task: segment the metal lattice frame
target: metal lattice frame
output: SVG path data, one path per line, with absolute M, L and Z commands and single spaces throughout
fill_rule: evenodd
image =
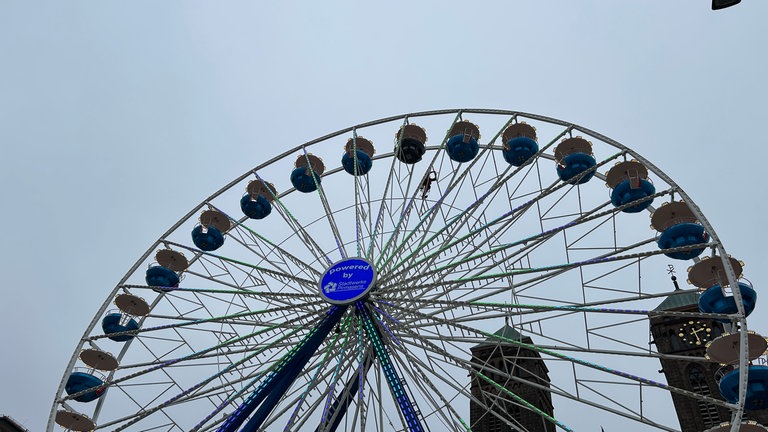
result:
M 54 430 L 54 415 L 59 408 L 87 413 L 104 430 L 212 430 L 225 427 L 227 417 L 272 376 L 278 376 L 281 390 L 267 393 L 274 407 L 259 414 L 260 427 L 268 429 L 365 430 L 471 430 L 468 402 L 486 403 L 469 394 L 470 377 L 493 383 L 493 375 L 536 387 L 541 385 L 470 360 L 468 348 L 480 343 L 504 343 L 538 352 L 551 370 L 551 391 L 556 407 L 573 404 L 634 423 L 633 429 L 676 431 L 669 419 L 648 414 L 646 393 L 677 393 L 731 409 L 735 426 L 741 422 L 742 404 L 731 404 L 668 386 L 651 378 L 660 357 L 705 361 L 660 354 L 646 343 L 649 311 L 674 290 L 663 277 L 669 260 L 658 250 L 644 214 L 626 214 L 609 204 L 602 185 L 603 173 L 616 161 L 633 158 L 647 167 L 657 187 L 654 204 L 671 197 L 686 202 L 712 239 L 707 252 L 722 259 L 732 287 L 737 278 L 719 238 L 699 209 L 668 176 L 628 147 L 583 127 L 547 117 L 512 111 L 467 109 L 422 112 L 386 118 L 343 129 L 295 147 L 241 175 L 196 206 L 156 241 L 122 278 L 91 321 L 68 364 L 51 411 L 48 430 Z M 329 307 L 317 294 L 317 283 L 325 268 L 340 257 L 364 256 L 374 263 L 379 275 L 378 285 L 365 302 L 349 309 L 311 351 L 301 351 L 301 367 L 285 358 L 320 326 Z M 337 161 L 345 141 L 363 135 L 379 148 L 369 175 L 351 176 L 332 163 L 311 195 L 298 193 L 287 180 L 294 158 L 311 153 Z M 63 391 L 69 372 L 77 365 L 79 352 L 88 347 L 114 352 L 121 366 L 106 379 L 107 395 L 88 405 L 77 403 Z M 593 180 L 575 187 L 556 178 L 552 150 L 562 137 L 581 134 L 592 140 L 597 163 Z M 119 292 L 146 297 L 152 309 L 131 341 L 119 344 L 106 338 L 98 323 Z M 143 285 L 143 270 L 162 247 L 184 252 L 191 262 L 180 288 L 163 294 Z M 541 150 L 533 160 L 517 168 L 501 159 L 501 133 L 507 125 L 522 120 L 537 126 Z M 221 250 L 202 253 L 188 239 L 198 213 L 213 208 L 228 214 L 233 225 Z M 487 138 L 475 159 L 459 165 L 448 158 L 444 149 L 452 125 L 463 118 L 477 123 Z M 243 217 L 236 205 L 246 183 L 255 179 L 278 184 L 271 216 L 257 222 Z M 402 164 L 394 156 L 401 142 L 389 140 L 399 126 L 411 123 L 423 124 L 432 137 L 423 161 L 414 165 Z M 727 317 L 741 329 L 740 400 L 745 399 L 747 330 L 738 290 L 732 290 L 740 313 Z M 563 430 L 571 430 L 568 411 L 552 417 L 497 383 L 511 402 L 538 413 Z M 508 322 L 535 341 L 530 345 L 493 334 L 494 330 Z M 436 178 L 427 197 L 419 187 L 433 169 Z M 676 316 L 720 316 L 692 313 L 656 312 Z M 488 411 L 512 427 L 521 426 L 492 411 Z M 190 412 L 199 417 L 189 425 Z

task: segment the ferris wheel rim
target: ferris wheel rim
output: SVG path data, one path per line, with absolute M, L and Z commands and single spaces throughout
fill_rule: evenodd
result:
M 116 294 L 125 289 L 125 283 L 140 267 L 158 247 L 167 242 L 168 236 L 178 229 L 198 212 L 215 199 L 245 179 L 266 167 L 286 159 L 300 151 L 306 152 L 308 148 L 345 134 L 369 127 L 400 120 L 406 123 L 411 119 L 448 114 L 456 114 L 458 118 L 465 114 L 483 114 L 502 115 L 534 120 L 565 127 L 569 131 L 578 131 L 612 146 L 644 164 L 648 170 L 668 184 L 672 190 L 686 202 L 713 239 L 713 245 L 728 271 L 728 280 L 733 286 L 738 280 L 726 258 L 728 255 L 713 228 L 689 196 L 670 178 L 649 161 L 629 148 L 601 134 L 575 124 L 552 118 L 518 111 L 475 109 L 450 109 L 446 110 L 425 111 L 388 117 L 348 127 L 301 144 L 276 156 L 246 172 L 212 194 L 195 207 L 175 223 L 157 240 L 148 249 L 120 280 L 96 314 L 83 335 L 83 341 L 95 327 Z M 734 290 L 737 306 L 741 315 L 739 321 L 745 334 L 747 329 L 746 322 L 738 291 Z M 70 360 L 66 370 L 71 370 L 76 362 L 78 353 L 83 345 L 78 345 Z M 390 158 L 394 160 L 394 152 L 377 155 L 376 160 Z M 49 430 L 52 426 L 53 416 L 58 406 L 56 398 L 52 407 Z M 119 361 L 133 341 L 128 340 L 118 356 Z M 66 377 L 66 371 L 57 391 L 57 395 L 62 393 Z M 292 189 L 280 194 L 281 197 L 294 192 Z M 338 168 L 334 171 L 329 171 L 328 175 L 340 172 L 342 168 Z M 736 419 L 740 419 L 742 411 L 738 408 Z M 746 335 L 742 345 L 746 350 Z M 746 364 L 743 355 L 740 364 Z M 743 399 L 743 388 L 740 398 Z M 747 369 L 742 367 L 742 372 Z

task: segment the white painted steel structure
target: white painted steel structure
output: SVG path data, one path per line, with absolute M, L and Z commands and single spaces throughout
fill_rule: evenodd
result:
M 690 263 L 669 259 L 658 250 L 648 214 L 663 202 L 684 200 L 712 238 L 705 255 L 726 257 L 726 249 L 698 207 L 668 176 L 634 150 L 584 127 L 539 115 L 503 110 L 465 109 L 411 113 L 348 127 L 295 147 L 255 167 L 206 198 L 163 234 L 116 284 L 78 342 L 55 397 L 47 430 L 61 430 L 53 421 L 58 410 L 80 412 L 94 420 L 98 430 L 215 430 L 271 369 L 309 330 L 330 307 L 317 293 L 317 283 L 325 268 L 344 257 L 361 256 L 375 265 L 379 280 L 368 300 L 389 353 L 427 430 L 469 430 L 470 379 L 485 375 L 521 382 L 526 377 L 471 362 L 470 347 L 488 341 L 516 344 L 491 337 L 506 322 L 531 339 L 549 369 L 555 413 L 550 420 L 563 430 L 595 430 L 597 425 L 627 424 L 628 430 L 679 430 L 668 393 L 675 392 L 732 409 L 735 424 L 741 420 L 742 407 L 668 387 L 659 373 L 659 354 L 649 340 L 648 313 L 675 290 L 666 271 L 671 263 L 681 275 Z M 370 370 L 360 367 L 371 347 L 358 317 L 350 310 L 314 355 L 264 423 L 265 430 L 312 430 L 327 423 L 327 407 L 356 375 L 366 377 L 338 430 L 399 431 L 406 427 L 376 361 Z M 635 159 L 647 167 L 656 189 L 653 206 L 641 213 L 627 214 L 611 205 L 603 174 L 616 162 Z M 69 372 L 82 365 L 78 356 L 84 348 L 112 352 L 120 366 L 108 375 L 105 395 L 90 404 L 76 402 L 63 391 Z M 556 176 L 553 149 L 563 138 L 580 135 L 592 142 L 597 165 L 595 178 L 577 187 L 563 182 Z M 99 322 L 121 292 L 143 297 L 151 307 L 131 342 L 114 342 L 104 335 Z M 181 251 L 190 262 L 178 289 L 161 293 L 145 285 L 143 274 L 159 249 Z M 501 134 L 508 124 L 524 121 L 536 127 L 540 152 L 520 168 L 507 164 L 501 156 Z M 192 244 L 190 233 L 203 209 L 216 209 L 231 217 L 232 226 L 221 249 L 203 253 Z M 470 163 L 454 163 L 443 149 L 453 123 L 462 120 L 474 122 L 481 129 L 480 152 Z M 277 192 L 269 217 L 259 220 L 245 219 L 238 205 L 249 181 L 259 179 L 275 184 Z M 318 191 L 306 194 L 294 190 L 288 178 L 296 158 L 306 152 L 321 157 L 327 167 Z M 428 133 L 427 151 L 420 163 L 406 165 L 393 156 L 400 143 L 392 137 L 404 124 L 418 124 Z M 365 176 L 350 176 L 339 164 L 348 138 L 365 137 L 377 148 L 372 170 Z M 276 133 L 254 146 L 254 155 L 285 145 L 291 132 Z M 746 322 L 741 312 L 729 318 L 742 329 L 741 371 L 746 370 Z M 433 170 L 436 178 L 427 195 L 419 186 Z M 731 286 L 737 282 L 729 261 L 723 259 Z

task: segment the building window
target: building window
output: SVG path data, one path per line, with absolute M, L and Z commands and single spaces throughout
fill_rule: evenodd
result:
M 691 390 L 696 393 L 705 396 L 711 396 L 711 391 L 708 382 L 705 369 L 700 365 L 694 364 L 689 366 L 688 371 L 688 378 L 691 385 Z M 720 418 L 716 406 L 705 402 L 701 400 L 697 400 L 698 409 L 705 427 L 709 427 L 717 425 L 720 423 Z

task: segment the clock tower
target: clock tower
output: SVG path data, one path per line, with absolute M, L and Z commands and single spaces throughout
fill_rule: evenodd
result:
M 704 360 L 706 343 L 724 333 L 723 324 L 716 320 L 704 318 L 665 316 L 650 314 L 650 328 L 653 339 L 659 353 L 690 357 L 691 361 L 665 358 L 660 359 L 663 373 L 671 386 L 714 398 L 721 399 L 716 375 L 721 365 Z M 682 432 L 699 432 L 730 420 L 730 413 L 728 409 L 675 393 L 671 394 Z M 653 311 L 699 312 L 698 305 L 699 292 L 682 292 L 668 297 Z

